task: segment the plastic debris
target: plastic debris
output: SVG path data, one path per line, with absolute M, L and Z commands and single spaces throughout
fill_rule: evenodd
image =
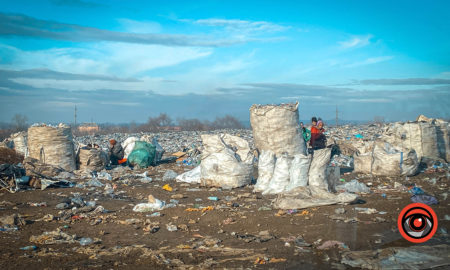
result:
M 27 251 L 30 250 L 37 250 L 37 246 L 31 245 L 33 246 L 26 246 L 19 249 Z
M 173 232 L 178 230 L 177 226 L 175 225 L 170 224 L 166 224 L 166 227 L 168 231 Z
M 411 196 L 411 201 L 415 203 L 422 203 L 427 205 L 431 205 L 438 204 L 439 202 L 434 196 L 422 194 L 420 195 L 415 195 Z
M 349 182 L 344 183 L 346 184 L 338 185 L 336 186 L 336 190 L 341 191 L 345 191 L 353 193 L 370 193 L 370 188 L 368 187 L 363 183 L 359 182 L 355 179 L 354 179 Z
M 93 243 L 93 240 L 90 238 L 89 237 L 85 238 L 84 237 L 79 240 L 80 245 L 84 246 L 89 245 Z
M 167 191 L 171 192 L 173 189 L 169 184 L 166 184 L 161 188 Z
M 163 181 L 171 181 L 176 179 L 178 175 L 175 171 L 171 170 L 167 170 L 164 174 L 163 177 Z

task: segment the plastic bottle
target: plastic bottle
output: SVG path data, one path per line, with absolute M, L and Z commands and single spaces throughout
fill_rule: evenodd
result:
M 80 245 L 84 246 L 89 245 L 93 243 L 93 240 L 91 238 L 87 237 L 87 238 L 84 237 L 79 240 L 80 244 Z

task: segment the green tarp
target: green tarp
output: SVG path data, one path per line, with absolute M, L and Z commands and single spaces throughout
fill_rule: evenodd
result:
M 136 141 L 133 150 L 128 157 L 127 161 L 130 165 L 135 166 L 142 168 L 146 168 L 151 165 L 154 165 L 156 151 L 156 147 L 153 145 L 149 143 L 142 141 Z

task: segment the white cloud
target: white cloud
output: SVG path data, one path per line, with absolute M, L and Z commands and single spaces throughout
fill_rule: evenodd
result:
M 137 21 L 129 19 L 123 18 L 119 19 L 118 20 L 120 24 L 121 24 L 124 29 L 125 32 L 138 33 L 160 33 L 161 31 L 161 26 L 159 23 L 150 21 Z
M 235 19 L 223 19 L 211 18 L 209 19 L 200 19 L 193 22 L 197 24 L 209 26 L 224 27 L 229 30 L 233 30 L 249 32 L 279 32 L 288 30 L 291 27 L 277 24 L 265 21 L 251 21 Z
M 388 103 L 393 101 L 389 99 L 377 98 L 369 98 L 367 99 L 350 99 L 347 101 L 352 102 L 370 103 Z
M 47 101 L 49 102 L 45 102 L 45 106 L 54 107 L 69 107 L 73 108 L 75 105 L 78 106 L 84 106 L 87 104 L 83 103 L 74 102 L 56 101 Z
M 100 102 L 100 104 L 107 105 L 112 105 L 129 106 L 137 106 L 141 105 L 141 103 L 135 102 Z
M 392 58 L 393 60 L 393 56 L 382 56 L 380 57 L 374 57 L 368 58 L 364 60 L 359 62 L 355 62 L 344 66 L 345 67 L 355 67 L 367 65 L 374 64 L 391 60 Z
M 29 69 L 40 68 L 47 68 L 54 71 L 82 74 L 101 74 L 110 76 L 113 75 L 121 77 L 130 76 L 153 69 L 162 67 L 173 66 L 183 62 L 209 56 L 213 49 L 205 48 L 177 47 L 171 47 L 156 45 L 148 45 L 105 42 L 83 48 L 62 48 L 31 51 L 23 51 L 16 48 L 12 48 L 4 46 L 0 46 L 0 52 L 7 50 L 4 54 L 10 54 L 13 60 L 8 64 L 0 65 L 0 68 Z
M 369 34 L 365 36 L 356 36 L 350 39 L 350 40 L 338 42 L 341 46 L 341 47 L 346 49 L 351 48 L 359 47 L 363 47 L 370 44 L 370 39 L 373 38 L 373 35 Z

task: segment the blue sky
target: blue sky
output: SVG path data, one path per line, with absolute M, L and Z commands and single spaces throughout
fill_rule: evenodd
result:
M 338 105 L 341 118 L 348 120 L 371 120 L 376 116 L 384 116 L 386 120 L 414 120 L 420 113 L 432 117 L 450 118 L 450 24 L 448 20 L 449 1 L 132 1 L 54 0 L 2 1 L 0 6 L 0 121 L 9 122 L 15 113 L 25 114 L 31 122 L 73 122 L 73 109 L 77 104 L 80 123 L 93 120 L 99 122 L 144 122 L 149 117 L 165 112 L 174 118 L 192 118 L 209 119 L 230 114 L 244 121 L 249 119 L 249 107 L 253 104 L 300 102 L 300 119 L 307 119 L 314 115 L 333 120 Z

